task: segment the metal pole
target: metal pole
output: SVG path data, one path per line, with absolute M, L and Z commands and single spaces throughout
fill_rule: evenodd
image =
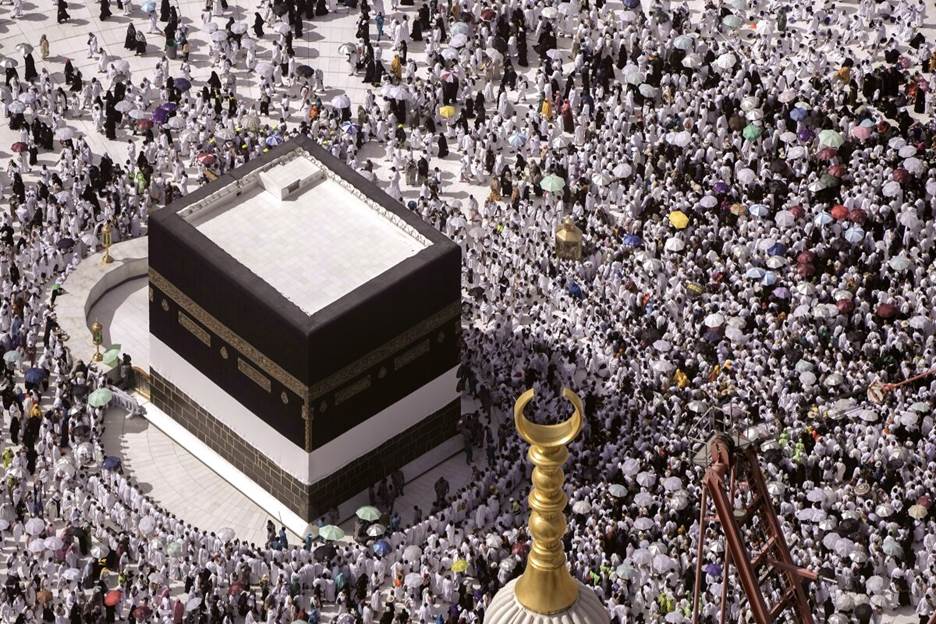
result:
M 722 579 L 721 598 L 721 609 L 720 618 L 721 624 L 726 624 L 727 612 L 727 598 L 728 578 L 729 568 L 732 560 L 731 553 L 731 549 L 726 546 Z M 728 495 L 729 510 L 734 510 L 735 482 L 735 467 L 732 465 L 729 481 L 729 497 Z M 723 526 L 723 530 L 725 533 L 727 542 L 727 534 L 731 527 Z
M 701 493 L 700 502 L 699 533 L 697 549 L 696 578 L 695 578 L 693 600 L 693 624 L 699 624 L 699 600 L 701 588 L 701 582 L 703 571 L 703 554 L 705 538 L 707 509 L 707 489 L 703 486 Z

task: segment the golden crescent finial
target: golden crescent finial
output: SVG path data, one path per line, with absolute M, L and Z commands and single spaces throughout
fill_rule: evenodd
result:
M 562 388 L 562 395 L 574 406 L 574 411 L 571 417 L 560 423 L 552 425 L 543 425 L 534 423 L 526 418 L 524 414 L 525 407 L 534 396 L 535 390 L 531 388 L 522 393 L 515 402 L 514 411 L 515 426 L 523 439 L 533 446 L 538 446 L 547 448 L 567 445 L 578 435 L 581 429 L 583 420 L 582 415 L 584 411 L 581 400 L 575 392 L 567 388 Z

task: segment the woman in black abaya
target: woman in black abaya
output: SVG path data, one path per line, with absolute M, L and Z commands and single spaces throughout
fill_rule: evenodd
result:
M 100 0 L 100 9 L 99 18 L 103 21 L 107 20 L 111 15 L 110 4 L 110 0 Z
M 169 21 L 170 5 L 169 0 L 161 0 L 160 7 L 160 21 L 165 22 Z
M 125 41 L 124 46 L 126 50 L 134 51 L 136 47 L 136 30 L 133 24 L 129 23 L 127 28 L 125 37 Z
M 264 34 L 263 29 L 264 21 L 260 15 L 259 12 L 255 12 L 255 18 L 253 26 L 253 29 L 257 38 L 263 38 Z
M 38 73 L 37 73 L 34 59 L 31 53 L 29 53 L 24 55 L 24 76 L 25 80 L 31 82 L 38 77 Z
M 70 20 L 70 16 L 67 11 L 68 4 L 66 0 L 57 0 L 57 23 L 61 24 Z

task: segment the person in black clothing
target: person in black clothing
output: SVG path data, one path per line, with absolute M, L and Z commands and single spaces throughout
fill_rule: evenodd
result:
M 38 74 L 36 70 L 35 61 L 31 52 L 24 55 L 24 79 L 31 82 L 38 78 Z
M 165 22 L 169 21 L 170 5 L 169 0 L 161 0 L 160 5 L 160 21 Z
M 255 12 L 255 17 L 253 27 L 254 33 L 257 38 L 264 38 L 263 26 L 265 22 L 260 15 L 259 12 Z
M 57 23 L 61 24 L 70 20 L 70 16 L 67 11 L 67 0 L 57 0 Z
M 110 4 L 110 0 L 100 0 L 100 12 L 99 16 L 102 21 L 106 21 L 111 15 Z
M 127 26 L 124 45 L 125 49 L 132 51 L 135 49 L 136 43 L 136 30 L 133 24 L 131 23 Z

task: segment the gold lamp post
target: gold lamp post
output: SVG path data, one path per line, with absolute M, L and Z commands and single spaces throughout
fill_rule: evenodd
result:
M 534 395 L 534 390 L 530 389 L 521 394 L 514 406 L 515 425 L 521 437 L 531 445 L 527 456 L 535 467 L 532 474 L 533 487 L 527 501 L 530 508 L 529 528 L 532 544 L 525 571 L 514 587 L 517 601 L 527 609 L 540 614 L 549 615 L 564 611 L 576 603 L 579 595 L 579 585 L 568 571 L 562 540 L 567 528 L 566 519 L 563 512 L 568 500 L 562 489 L 564 478 L 562 467 L 570 455 L 566 446 L 576 438 L 582 427 L 583 409 L 581 399 L 567 387 L 561 393 L 575 407 L 572 417 L 557 425 L 538 425 L 524 417 L 524 408 Z
M 95 346 L 95 353 L 92 357 L 92 361 L 98 362 L 102 361 L 103 357 L 102 353 L 100 351 L 100 347 L 103 342 L 103 325 L 98 321 L 96 321 L 91 325 L 92 341 Z
M 566 259 L 579 260 L 582 255 L 583 235 L 581 231 L 570 216 L 566 216 L 556 231 L 555 236 L 556 253 L 559 258 Z
M 109 253 L 109 249 L 112 243 L 112 229 L 109 220 L 103 223 L 101 230 L 102 244 L 104 248 L 104 253 L 102 257 L 102 264 L 110 264 L 113 260 Z

